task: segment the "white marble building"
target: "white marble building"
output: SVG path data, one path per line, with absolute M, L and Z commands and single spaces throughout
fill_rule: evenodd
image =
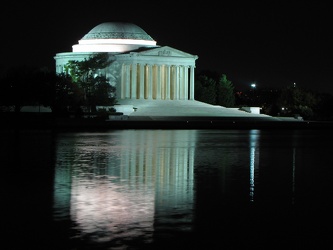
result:
M 136 25 L 131 23 L 115 22 L 106 22 L 96 26 L 92 29 L 76 44 L 72 46 L 72 52 L 57 53 L 54 58 L 56 62 L 56 72 L 61 73 L 69 60 L 82 60 L 87 59 L 92 53 L 107 52 L 112 62 L 108 68 L 103 72 L 112 84 L 117 90 L 116 94 L 119 101 L 127 99 L 140 100 L 194 100 L 194 80 L 195 62 L 198 56 L 187 53 L 168 46 L 159 46 L 155 40 L 151 37 L 142 29 Z
M 76 44 L 72 46 L 72 52 L 57 53 L 54 58 L 56 62 L 56 72 L 61 73 L 69 60 L 75 60 L 80 61 L 88 58 L 94 53 L 104 52 L 108 53 L 111 64 L 99 73 L 106 75 L 112 85 L 116 87 L 117 111 L 123 113 L 125 118 L 138 119 L 155 119 L 171 117 L 201 117 L 240 117 L 257 118 L 268 117 L 252 110 L 241 110 L 212 105 L 195 100 L 194 91 L 196 61 L 199 57 L 168 46 L 159 46 L 156 41 L 141 28 L 134 24 L 121 22 L 104 22 L 93 28 Z

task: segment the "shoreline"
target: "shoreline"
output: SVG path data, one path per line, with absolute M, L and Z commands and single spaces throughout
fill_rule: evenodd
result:
M 32 117 L 23 116 L 18 116 L 5 119 L 1 119 L 0 129 L 49 129 L 65 131 L 66 130 L 87 130 L 132 129 L 333 129 L 333 121 L 316 121 L 282 120 L 270 120 L 258 118 L 228 117 L 131 117 L 130 119 L 118 120 L 109 120 L 98 118 L 68 118 L 40 117 L 36 116 Z

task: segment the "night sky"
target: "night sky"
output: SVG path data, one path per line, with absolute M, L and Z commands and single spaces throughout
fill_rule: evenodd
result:
M 240 90 L 250 87 L 250 83 L 256 83 L 258 87 L 269 88 L 280 88 L 293 85 L 320 92 L 333 93 L 333 42 L 332 29 L 333 9 L 328 1 L 246 1 L 233 1 L 229 2 L 219 1 L 200 1 L 200 3 L 181 1 L 113 1 L 109 0 L 81 1 L 54 1 L 30 3 L 33 1 L 3 1 L 0 12 L 2 37 L 1 42 L 1 70 L 30 62 L 32 66 L 55 68 L 54 54 L 61 52 L 72 52 L 72 46 L 94 27 L 103 22 L 116 21 L 134 23 L 144 30 L 161 46 L 169 46 L 198 56 L 196 72 L 207 70 L 223 74 Z

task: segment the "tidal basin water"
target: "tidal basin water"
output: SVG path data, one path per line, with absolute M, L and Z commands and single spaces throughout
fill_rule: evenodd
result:
M 179 130 L 140 130 L 124 130 L 65 132 L 30 130 L 18 130 L 0 131 L 1 195 L 2 218 L 1 227 L 2 249 L 57 249 L 61 250 L 102 249 L 302 249 L 332 249 L 333 207 L 333 133 L 329 130 Z

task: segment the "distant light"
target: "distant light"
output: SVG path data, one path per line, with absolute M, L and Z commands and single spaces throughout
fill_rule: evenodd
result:
M 293 86 L 296 87 L 296 83 L 293 83 Z
M 251 85 L 252 88 L 256 88 L 256 84 L 254 83 L 252 84 Z

